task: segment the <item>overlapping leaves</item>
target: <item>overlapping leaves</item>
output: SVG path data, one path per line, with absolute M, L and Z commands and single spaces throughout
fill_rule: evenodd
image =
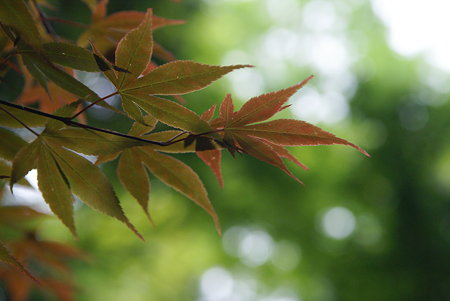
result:
M 77 42 L 81 47 L 85 47 L 89 45 L 89 43 L 94 43 L 101 52 L 106 53 L 115 48 L 124 36 L 130 31 L 139 26 L 145 18 L 145 13 L 136 11 L 127 11 L 119 12 L 106 16 L 106 7 L 108 3 L 108 0 L 101 0 L 95 5 L 89 4 L 92 12 L 92 23 L 84 33 L 79 37 Z M 152 31 L 165 26 L 183 24 L 185 21 L 162 18 L 158 16 L 153 16 L 153 20 L 151 28 Z M 174 60 L 175 58 L 172 54 L 160 45 L 155 42 L 154 49 L 155 55 L 159 58 L 166 61 Z
M 290 146 L 322 145 L 339 144 L 351 146 L 364 154 L 368 155 L 364 150 L 349 142 L 306 122 L 292 119 L 281 119 L 258 123 L 266 120 L 287 107 L 286 103 L 288 99 L 310 80 L 312 75 L 300 83 L 289 88 L 255 97 L 246 102 L 239 111 L 235 111 L 231 95 L 226 96 L 220 107 L 220 115 L 209 123 L 220 134 L 223 139 L 222 143 L 231 153 L 242 152 L 275 166 L 300 182 L 288 169 L 282 159 L 288 159 L 306 170 L 305 166 L 292 155 L 285 147 Z M 212 168 L 221 183 L 222 180 L 217 167 Z M 216 155 L 212 158 L 217 161 Z M 211 164 L 213 159 L 210 159 Z
M 55 94 L 67 98 L 61 103 L 73 103 L 52 115 L 32 114 L 17 107 L 0 104 L 0 127 L 26 128 L 38 137 L 29 144 L 11 131 L 0 128 L 0 157 L 13 163 L 0 165 L 0 181 L 10 181 L 10 189 L 32 169 L 37 169 L 39 187 L 45 200 L 56 215 L 72 233 L 76 233 L 73 205 L 75 194 L 89 206 L 123 222 L 139 235 L 124 213 L 109 181 L 97 166 L 88 161 L 78 153 L 98 156 L 97 164 L 118 158 L 117 177 L 150 218 L 148 205 L 150 190 L 148 171 L 166 184 L 190 199 L 210 214 L 219 232 L 220 228 L 218 218 L 201 179 L 190 166 L 169 154 L 195 152 L 204 163 L 209 166 L 222 187 L 221 162 L 222 150 L 227 149 L 233 156 L 237 153 L 245 153 L 280 169 L 299 182 L 283 161 L 288 160 L 306 169 L 304 165 L 291 154 L 286 147 L 297 146 L 341 144 L 350 146 L 367 155 L 365 151 L 351 143 L 304 121 L 289 119 L 270 119 L 277 113 L 286 108 L 288 99 L 309 81 L 311 77 L 289 88 L 252 98 L 236 111 L 230 94 L 225 97 L 215 118 L 216 105 L 200 115 L 179 104 L 163 97 L 183 95 L 202 89 L 231 71 L 250 66 L 246 65 L 224 66 L 213 66 L 185 60 L 176 60 L 153 40 L 153 30 L 163 26 L 177 24 L 181 22 L 154 16 L 151 9 L 144 12 L 123 12 L 106 16 L 107 0 L 95 1 L 85 0 L 92 12 L 92 23 L 78 40 L 78 46 L 51 39 L 33 20 L 32 12 L 24 0 L 0 0 L 0 19 L 2 26 L 21 58 L 18 63 L 29 71 L 33 79 L 26 82 L 30 89 L 22 94 L 21 103 L 31 103 L 38 94 L 42 111 L 52 112 L 59 106 L 53 102 Z M 134 123 L 127 135 L 70 122 L 95 103 L 117 112 L 123 113 L 104 102 L 108 97 L 102 98 L 72 75 L 71 69 L 103 73 L 117 89 L 111 95 L 120 95 L 122 109 Z M 23 269 L 19 262 L 0 243 L 0 260 Z M 154 133 L 156 122 L 161 122 L 174 129 Z M 75 114 L 75 109 L 81 104 L 77 97 L 92 104 Z M 103 54 L 116 47 L 113 64 Z M 152 60 L 153 55 L 165 59 L 168 63 L 158 66 Z M 40 135 L 30 128 L 46 126 Z M 87 50 L 88 40 L 92 42 L 92 50 Z
M 9 300 L 28 300 L 31 294 L 33 289 L 44 289 L 49 291 L 61 300 L 68 301 L 74 300 L 75 287 L 72 283 L 70 275 L 70 268 L 67 263 L 67 259 L 85 259 L 88 257 L 80 251 L 67 245 L 51 241 L 42 240 L 38 238 L 34 232 L 28 232 L 24 238 L 15 241 L 8 244 L 9 249 L 5 254 L 6 247 L 0 244 L 0 260 L 10 265 L 0 265 L 0 278 L 4 286 L 8 293 Z M 28 273 L 23 266 L 32 267 L 39 272 L 37 278 Z M 41 269 L 45 266 L 46 273 Z M 18 261 L 22 262 L 18 266 Z M 4 208 L 0 208 L 0 213 L 3 209 Z M 19 269 L 13 267 L 19 267 Z
M 119 144 L 106 139 L 97 133 L 91 135 L 87 130 L 80 130 L 72 129 L 55 131 L 48 125 L 46 130 L 35 140 L 21 149 L 14 158 L 11 179 L 11 187 L 19 180 L 23 178 L 31 169 L 37 168 L 39 187 L 45 200 L 53 211 L 75 235 L 75 226 L 73 216 L 73 194 L 77 195 L 84 203 L 97 210 L 113 217 L 123 222 L 132 230 L 139 235 L 122 211 L 117 198 L 110 183 L 100 170 L 86 159 L 66 149 L 72 145 L 79 149 L 92 144 L 94 137 L 96 142 L 104 140 L 94 148 L 99 149 L 103 145 L 114 146 Z M 134 144 L 134 142 L 124 141 L 123 147 Z

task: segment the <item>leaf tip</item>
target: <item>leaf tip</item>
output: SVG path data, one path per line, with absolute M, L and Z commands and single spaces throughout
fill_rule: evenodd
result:
M 144 209 L 145 214 L 148 220 L 153 228 L 157 226 L 156 225 L 152 217 L 148 211 L 149 210 Z
M 220 238 L 221 236 L 222 238 L 222 232 L 219 220 L 220 219 L 216 216 L 214 219 L 213 217 L 215 226 L 217 232 Z
M 144 242 L 145 242 L 145 239 L 144 238 L 135 227 L 131 222 L 127 221 L 125 221 L 125 223 L 132 232 L 140 239 Z
M 360 147 L 352 143 L 347 144 L 357 150 L 364 155 L 369 158 L 371 158 L 371 155 L 366 151 Z
M 74 239 L 78 240 L 78 238 L 79 238 L 77 233 L 75 227 L 69 227 L 69 229 Z
M 252 68 L 256 67 L 254 65 L 246 64 L 240 64 L 236 65 L 232 65 L 229 67 L 234 67 L 234 69 L 247 68 Z

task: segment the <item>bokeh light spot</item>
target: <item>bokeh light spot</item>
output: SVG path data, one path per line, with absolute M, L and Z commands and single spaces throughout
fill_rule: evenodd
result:
M 323 215 L 321 223 L 323 232 L 328 236 L 335 239 L 343 239 L 347 237 L 352 234 L 355 229 L 356 225 L 355 217 L 351 211 L 343 207 L 334 207 L 327 210 Z
M 233 293 L 234 280 L 231 274 L 226 270 L 220 267 L 212 267 L 204 272 L 201 278 L 200 284 L 201 292 L 203 296 L 206 300 L 212 300 L 216 301 L 221 300 L 226 300 Z
M 254 230 L 246 233 L 242 238 L 239 245 L 239 256 L 243 263 L 249 266 L 255 267 L 266 263 L 272 254 L 273 250 L 273 241 L 270 235 L 264 231 L 260 230 Z

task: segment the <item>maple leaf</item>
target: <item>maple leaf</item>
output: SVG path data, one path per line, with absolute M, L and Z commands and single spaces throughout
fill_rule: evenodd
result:
M 150 219 L 148 211 L 148 203 L 150 188 L 150 181 L 145 171 L 144 167 L 164 183 L 187 197 L 206 211 L 212 217 L 219 235 L 221 233 L 218 216 L 212 206 L 203 183 L 199 177 L 191 167 L 179 160 L 170 156 L 161 153 L 159 152 L 178 153 L 195 152 L 195 145 L 185 147 L 182 136 L 186 137 L 188 134 L 184 132 L 174 131 L 165 131 L 143 135 L 153 127 L 146 127 L 141 124 L 135 123 L 128 133 L 142 136 L 141 137 L 155 141 L 167 141 L 175 137 L 181 138 L 179 142 L 165 146 L 152 145 L 135 147 L 129 148 L 110 155 L 100 156 L 96 163 L 97 164 L 103 163 L 119 157 L 117 173 L 118 177 L 123 185 L 138 202 Z
M 33 288 L 42 289 L 47 289 L 60 298 L 60 300 L 69 301 L 73 300 L 74 288 L 70 280 L 70 273 L 69 268 L 65 261 L 69 259 L 88 259 L 87 255 L 75 248 L 59 243 L 37 239 L 34 232 L 30 232 L 22 239 L 11 243 L 10 247 L 12 254 L 22 262 L 35 268 L 45 266 L 48 271 L 50 267 L 51 272 L 49 276 L 42 275 L 42 270 L 40 270 L 40 275 L 38 279 L 23 275 L 18 269 L 12 269 L 5 266 L 0 266 L 0 277 L 3 281 L 10 296 L 11 300 L 27 300 Z
M 0 242 L 0 261 L 1 261 L 14 267 L 21 271 L 31 279 L 37 282 L 38 282 L 36 278 L 15 258 L 11 254 L 1 241 Z
M 173 61 L 160 66 L 154 69 L 146 75 L 135 80 L 123 87 L 120 91 L 122 93 L 131 93 L 137 95 L 142 94 L 149 95 L 175 95 L 184 94 L 199 90 L 204 88 L 222 76 L 236 69 L 251 67 L 250 65 L 215 66 L 188 61 Z
M 39 85 L 35 85 L 29 88 L 24 90 L 20 97 L 15 101 L 20 104 L 27 105 L 31 105 L 35 103 L 39 103 L 39 108 L 44 112 L 51 113 L 55 112 L 57 109 L 66 104 L 77 100 L 77 98 L 70 93 L 59 87 L 52 82 L 48 83 L 47 92 L 43 87 Z
M 123 222 L 135 233 L 142 238 L 124 214 L 110 183 L 99 169 L 87 160 L 68 150 L 72 145 L 75 150 L 79 149 L 94 153 L 101 153 L 102 146 L 106 148 L 107 152 L 111 152 L 135 145 L 136 143 L 124 138 L 115 145 L 119 148 L 111 149 L 115 144 L 108 140 L 100 133 L 92 133 L 87 130 L 79 129 L 65 129 L 63 122 L 52 120 L 47 123 L 45 130 L 32 142 L 21 148 L 14 157 L 10 181 L 11 191 L 16 182 L 21 179 L 32 169 L 37 168 L 39 188 L 45 200 L 56 215 L 72 233 L 76 235 L 73 217 L 73 198 L 72 193 L 76 194 L 81 200 L 91 207 Z M 76 106 L 72 105 L 61 109 L 60 113 L 71 114 Z M 88 145 L 93 146 L 94 150 L 87 149 Z M 91 142 L 95 139 L 95 143 Z
M 122 99 L 122 108 L 133 120 L 143 123 L 141 110 L 145 111 L 166 124 L 192 132 L 204 132 L 210 130 L 208 124 L 195 113 L 180 105 L 164 99 L 155 97 L 152 95 L 178 95 L 193 92 L 204 88 L 222 76 L 231 71 L 239 68 L 248 67 L 248 65 L 224 66 L 212 66 L 189 61 L 175 61 L 150 69 L 146 67 L 151 63 L 152 50 L 154 45 L 152 37 L 152 26 L 153 22 L 152 11 L 148 10 L 141 22 L 136 28 L 130 31 L 119 41 L 116 51 L 116 59 L 115 63 L 118 67 L 128 70 L 130 73 L 118 73 L 114 71 L 106 71 L 105 74 L 116 87 Z M 139 76 L 145 71 L 145 75 Z
M 14 133 L 6 129 L 0 128 L 0 158 L 10 161 L 14 158 L 15 154 L 23 147 L 27 144 L 23 139 Z
M 13 128 L 23 128 L 23 124 L 16 120 L 20 120 L 24 123 L 31 127 L 35 127 L 44 126 L 47 121 L 47 118 L 35 114 L 31 114 L 23 110 L 17 108 L 7 107 L 0 103 L 0 126 L 3 126 Z M 11 115 L 15 116 L 17 118 L 12 118 Z
M 47 83 L 51 81 L 58 86 L 74 95 L 78 96 L 82 99 L 93 103 L 101 98 L 93 91 L 68 73 L 54 65 L 43 57 L 30 54 L 23 54 L 23 60 L 25 65 L 29 71 L 45 89 L 49 89 Z M 105 102 L 100 102 L 99 105 L 116 112 L 121 112 L 116 109 Z
M 145 70 L 151 59 L 153 47 L 152 26 L 152 11 L 150 8 L 145 15 L 144 18 L 138 27 L 128 32 L 120 41 L 117 46 L 115 55 L 116 59 L 116 65 L 124 69 L 129 71 L 129 73 L 120 73 L 118 77 L 118 82 L 117 89 L 119 89 L 130 81 L 136 78 Z
M 36 3 L 47 3 L 43 0 L 0 0 L 0 21 L 8 43 L 4 50 L 1 65 L 22 71 L 25 79 L 24 91 L 16 102 L 27 105 L 38 103 L 40 111 L 0 100 L 0 126 L 27 129 L 37 137 L 29 144 L 10 130 L 0 127 L 0 189 L 4 189 L 8 181 L 11 191 L 16 183 L 29 185 L 23 178 L 32 169 L 37 169 L 38 185 L 46 203 L 67 228 L 76 236 L 73 205 L 75 194 L 89 206 L 121 221 L 142 238 L 125 215 L 112 186 L 99 167 L 84 158 L 83 154 L 97 156 L 97 164 L 118 158 L 117 176 L 124 187 L 136 200 L 150 220 L 149 205 L 151 186 L 148 172 L 204 209 L 213 219 L 216 229 L 220 233 L 219 219 L 212 205 L 202 180 L 191 167 L 170 154 L 175 153 L 195 153 L 213 172 L 223 188 L 221 169 L 222 150 L 227 149 L 233 156 L 237 153 L 245 153 L 280 169 L 300 183 L 284 162 L 289 161 L 303 168 L 308 168 L 289 152 L 288 147 L 296 146 L 341 144 L 352 147 L 368 156 L 364 149 L 306 122 L 292 119 L 271 119 L 276 113 L 288 108 L 287 100 L 313 77 L 291 87 L 251 98 L 236 112 L 230 93 L 226 95 L 215 118 L 216 104 L 200 115 L 185 107 L 182 95 L 203 89 L 229 72 L 250 65 L 220 66 L 208 65 L 186 60 L 176 60 L 172 54 L 153 40 L 153 31 L 161 27 L 183 23 L 183 21 L 157 17 L 150 8 L 145 12 L 127 11 L 107 15 L 108 0 L 82 0 L 92 12 L 92 22 L 80 36 L 76 45 L 64 42 L 64 37 L 57 37 L 48 22 L 58 18 L 47 18 Z M 41 241 L 32 235 L 21 241 L 0 246 L 0 260 L 10 265 L 0 265 L 0 276 L 10 292 L 9 296 L 16 300 L 26 300 L 33 285 L 24 274 L 29 261 L 45 264 L 63 275 L 69 274 L 64 258 L 81 256 L 78 252 L 64 245 Z M 134 122 L 127 135 L 72 121 L 96 103 L 120 114 L 126 113 Z M 102 98 L 75 77 L 72 69 L 90 72 L 101 72 L 115 85 L 116 91 Z M 40 215 L 28 208 L 18 207 L 0 208 L 0 225 L 12 226 Z M 73 300 L 73 287 L 68 280 L 42 276 L 39 281 L 63 300 Z M 120 95 L 122 110 L 112 107 L 103 101 L 114 95 Z M 153 133 L 159 121 L 173 129 Z M 159 66 L 153 61 L 153 56 L 168 62 Z M 91 103 L 75 114 L 83 100 Z M 45 128 L 42 133 L 32 129 L 37 126 Z M 10 60 L 11 55 L 17 55 L 17 63 Z M 179 102 L 162 98 L 167 96 Z M 0 76 L 8 70 L 0 70 Z M 85 49 L 91 43 L 91 49 Z
M 243 105 L 241 109 L 235 113 L 231 95 L 227 94 L 220 107 L 219 117 L 209 122 L 210 126 L 215 129 L 222 137 L 223 145 L 233 154 L 237 151 L 246 153 L 260 160 L 277 167 L 299 182 L 301 182 L 288 170 L 282 159 L 290 160 L 302 168 L 307 169 L 305 165 L 295 158 L 285 147 L 290 146 L 323 145 L 339 144 L 351 146 L 365 155 L 370 156 L 363 149 L 347 141 L 306 122 L 292 119 L 281 119 L 257 123 L 266 120 L 287 107 L 285 104 L 289 98 L 308 82 L 312 77 L 312 75 L 300 83 L 289 88 L 252 98 Z M 213 169 L 219 179 L 217 163 Z M 214 157 L 221 151 L 216 148 Z M 209 165 L 213 162 L 205 162 Z
M 127 11 L 119 12 L 106 16 L 106 7 L 109 1 L 102 0 L 95 6 L 90 6 L 93 13 L 92 16 L 92 23 L 88 28 L 78 39 L 77 44 L 83 47 L 87 46 L 90 42 L 94 43 L 101 53 L 107 53 L 110 49 L 114 48 L 125 35 L 131 30 L 135 29 L 145 18 L 145 13 L 136 11 Z M 151 28 L 153 31 L 162 27 L 183 24 L 186 22 L 180 20 L 167 19 L 157 16 L 153 16 L 153 24 Z M 155 54 L 160 58 L 167 61 L 175 59 L 172 54 L 160 45 L 155 43 Z
M 122 99 L 122 108 L 132 119 L 142 123 L 142 109 L 159 120 L 169 125 L 190 131 L 201 132 L 210 130 L 209 126 L 196 114 L 182 106 L 161 98 L 157 98 L 151 95 L 176 95 L 189 93 L 203 88 L 227 73 L 235 69 L 246 67 L 248 65 L 224 66 L 212 66 L 189 61 L 174 61 L 155 68 L 146 68 L 151 63 L 152 51 L 154 45 L 152 37 L 152 11 L 148 10 L 141 22 L 136 28 L 130 31 L 119 41 L 116 51 L 116 66 L 129 71 L 129 73 L 120 73 L 106 70 L 105 74 L 116 87 Z M 145 71 L 145 75 L 140 75 Z
M 307 83 L 314 76 L 310 76 L 300 83 L 291 87 L 275 92 L 264 94 L 260 96 L 252 98 L 245 103 L 240 110 L 232 114 L 228 111 L 227 116 L 229 120 L 227 127 L 235 126 L 240 126 L 268 119 L 281 110 L 289 98 L 291 96 Z M 231 103 L 231 96 L 229 101 Z
M 197 156 L 212 170 L 218 181 L 221 188 L 224 186 L 223 179 L 221 172 L 221 160 L 222 156 L 219 147 L 215 146 L 215 149 L 208 150 L 196 151 Z M 213 118 L 217 105 L 212 105 L 208 110 L 203 113 L 200 117 L 207 122 L 211 122 Z
M 221 172 L 221 150 L 217 149 L 213 149 L 215 150 L 197 151 L 196 153 L 199 158 L 212 170 L 218 181 L 221 188 L 224 186 L 223 179 Z
M 23 40 L 34 47 L 39 48 L 41 43 L 42 39 L 41 33 L 43 32 L 39 25 L 41 23 L 34 22 L 33 16 L 32 16 L 30 11 L 27 7 L 25 1 L 8 0 L 0 1 L 0 18 L 1 22 L 5 25 L 11 26 L 14 30 L 18 32 L 18 36 Z
M 32 220 L 37 218 L 44 217 L 45 215 L 30 208 L 26 206 L 0 206 L 0 224 L 5 225 L 10 225 L 19 224 L 26 221 Z

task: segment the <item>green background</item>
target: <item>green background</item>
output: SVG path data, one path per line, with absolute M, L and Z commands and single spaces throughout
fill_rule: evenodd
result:
M 372 154 L 370 160 L 351 148 L 340 146 L 301 147 L 291 150 L 311 170 L 305 171 L 291 164 L 290 168 L 306 185 L 300 185 L 279 170 L 244 155 L 233 158 L 225 151 L 222 165 L 225 187 L 221 189 L 210 170 L 194 155 L 177 156 L 193 166 L 204 181 L 221 221 L 224 237 L 218 236 L 208 215 L 187 199 L 152 178 L 150 209 L 157 226 L 152 227 L 136 203 L 119 184 L 114 174 L 115 163 L 104 166 L 114 181 L 126 212 L 144 236 L 147 242 L 141 242 L 120 223 L 84 207 L 79 208 L 76 219 L 80 239 L 75 241 L 57 219 L 49 218 L 40 224 L 41 237 L 75 245 L 89 253 L 92 260 L 71 262 L 78 300 L 175 300 L 222 301 L 441 300 L 448 299 L 450 239 L 449 223 L 450 175 L 450 111 L 449 94 L 426 83 L 423 77 L 443 72 L 427 64 L 420 55 L 407 58 L 391 50 L 386 39 L 388 29 L 376 16 L 369 1 L 316 1 L 316 10 L 310 1 L 187 1 L 111 1 L 107 11 L 154 9 L 154 13 L 163 17 L 186 20 L 187 24 L 159 29 L 154 39 L 174 53 L 177 58 L 212 64 L 248 63 L 256 66 L 250 70 L 236 71 L 203 90 L 186 96 L 187 106 L 199 113 L 222 100 L 226 93 L 231 93 L 238 108 L 248 97 L 288 87 L 314 73 L 315 79 L 291 99 L 293 110 L 279 116 L 304 119 L 362 147 Z M 79 1 L 58 1 L 52 14 L 79 22 L 89 22 L 89 10 Z M 74 40 L 79 32 L 66 25 L 56 25 L 56 31 Z M 112 118 L 97 123 L 123 131 L 128 124 L 116 124 Z M 334 43 L 348 46 L 344 56 L 339 48 L 330 48 Z M 36 295 L 33 300 L 46 300 L 51 297 Z M 323 14 L 331 7 L 335 15 Z M 448 83 L 448 74 L 439 74 Z

